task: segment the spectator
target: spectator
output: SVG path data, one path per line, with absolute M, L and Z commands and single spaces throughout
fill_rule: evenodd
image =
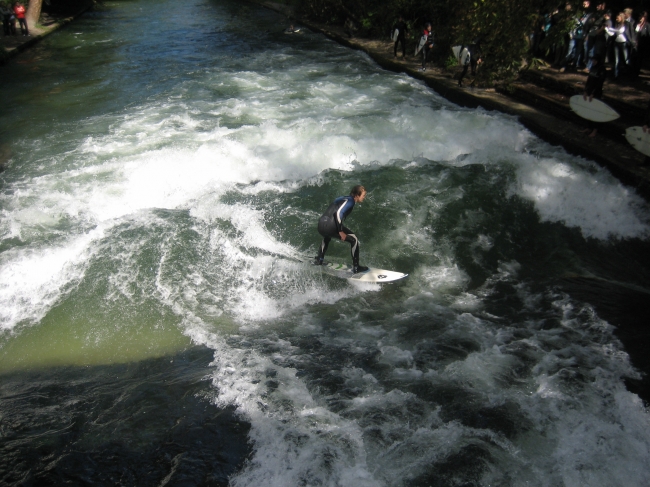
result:
M 593 22 L 595 13 L 593 11 L 590 7 L 590 1 L 586 0 L 583 4 L 584 13 L 581 19 L 583 26 L 583 32 L 584 38 L 582 50 L 582 59 L 576 59 L 576 69 L 580 70 L 585 69 L 588 62 L 588 52 L 587 50 L 588 34 L 590 27 Z
M 632 16 L 633 11 L 630 7 L 623 10 L 626 30 L 625 32 L 626 40 L 625 50 L 626 49 L 628 71 L 632 77 L 636 77 L 638 73 L 636 66 L 638 63 L 638 44 L 637 39 L 636 24 Z
M 636 71 L 634 75 L 638 76 L 641 67 L 646 63 L 648 55 L 650 51 L 650 24 L 648 24 L 648 13 L 644 11 L 635 28 L 637 43 L 637 61 L 634 67 Z
M 397 51 L 398 43 L 401 43 L 402 49 L 403 58 L 405 58 L 406 52 L 406 45 L 405 45 L 408 29 L 408 27 L 401 14 L 398 21 L 393 28 L 393 33 L 397 28 L 398 32 L 398 36 L 395 40 L 394 47 L 394 57 L 397 58 Z
M 589 71 L 593 64 L 593 59 L 598 58 L 604 62 L 606 51 L 605 26 L 608 22 L 605 18 L 605 2 L 600 2 L 596 7 L 596 11 L 589 19 L 587 31 L 586 45 L 585 47 L 588 59 L 587 68 Z
M 606 26 L 605 28 L 608 36 L 612 43 L 614 55 L 614 78 L 618 80 L 620 75 L 627 65 L 627 52 L 626 48 L 627 42 L 626 34 L 627 28 L 625 24 L 625 14 L 622 12 L 616 16 L 616 23 L 614 27 Z
M 585 25 L 591 14 L 588 10 L 590 3 L 588 0 L 583 1 L 583 10 L 576 13 L 574 27 L 570 34 L 570 39 L 568 52 L 561 66 L 560 72 L 564 72 L 567 68 L 584 69 L 584 47 L 586 30 L 585 32 Z
M 542 56 L 540 45 L 544 38 L 544 16 L 539 13 L 539 10 L 536 15 L 536 19 L 534 24 L 532 33 L 530 35 L 530 48 L 532 52 L 533 56 L 538 58 Z
M 3 32 L 5 36 L 16 35 L 15 23 L 15 19 L 14 14 L 11 8 L 4 2 L 0 2 L 0 15 L 2 16 L 3 28 Z
M 553 66 L 557 68 L 561 67 L 565 58 L 567 55 L 570 42 L 570 33 L 564 33 L 561 37 L 555 36 L 555 41 L 551 47 L 552 51 Z M 567 23 L 571 23 L 573 18 L 572 11 L 572 4 L 566 2 L 564 10 L 556 9 L 551 16 L 551 28 L 561 28 L 565 27 Z
M 27 24 L 25 17 L 26 10 L 24 6 L 18 2 L 13 3 L 13 9 L 15 16 L 19 23 L 21 28 L 21 32 L 23 36 L 29 36 Z

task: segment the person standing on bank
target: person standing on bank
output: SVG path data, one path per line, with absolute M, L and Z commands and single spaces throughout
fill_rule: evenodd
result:
M 24 6 L 18 2 L 13 3 L 13 10 L 14 14 L 20 25 L 22 36 L 29 36 L 27 24 L 25 16 L 26 10 Z
M 481 43 L 481 37 L 480 37 L 473 40 L 471 44 L 467 46 L 467 48 L 469 55 L 469 59 L 466 59 L 465 63 L 458 82 L 458 86 L 462 88 L 462 80 L 466 75 L 469 67 L 471 66 L 471 73 L 473 78 L 476 74 L 476 70 L 479 64 L 482 63 L 480 43 Z M 461 46 L 461 54 L 464 46 Z M 471 85 L 474 86 L 474 80 Z
M 318 254 L 314 262 L 315 265 L 323 265 L 325 253 L 332 238 L 336 238 L 350 243 L 353 268 L 353 273 L 365 272 L 369 268 L 359 265 L 359 241 L 353 231 L 344 226 L 343 222 L 352 211 L 356 203 L 362 203 L 367 193 L 366 189 L 361 185 L 357 185 L 352 188 L 349 195 L 336 198 L 334 202 L 329 206 L 318 222 L 318 232 L 323 238 Z
M 408 28 L 407 24 L 404 20 L 401 14 L 398 21 L 392 30 L 398 30 L 398 34 L 394 44 L 394 57 L 397 58 L 397 53 L 398 43 L 401 43 L 402 49 L 403 59 L 405 58 L 406 52 L 406 40 Z
M 585 84 L 585 91 L 583 95 L 583 100 L 591 102 L 595 98 L 601 100 L 603 95 L 603 87 L 606 75 L 604 60 L 602 57 L 592 58 L 592 65 Z M 592 138 L 596 137 L 598 130 L 598 123 L 588 120 L 588 127 L 581 132 L 588 134 L 588 137 Z
M 434 37 L 432 31 L 432 24 L 428 22 L 425 24 L 425 28 L 417 50 L 416 55 L 421 51 L 422 53 L 422 66 L 420 69 L 422 72 L 426 71 L 426 63 L 430 53 L 434 46 Z

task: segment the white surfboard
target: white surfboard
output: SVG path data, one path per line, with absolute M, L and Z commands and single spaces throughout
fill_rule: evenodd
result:
M 650 133 L 643 132 L 643 128 L 639 126 L 634 126 L 626 129 L 626 133 L 625 136 L 627 141 L 638 151 L 647 156 L 650 156 Z
M 359 282 L 376 283 L 383 283 L 396 281 L 405 278 L 409 274 L 376 268 L 369 268 L 368 271 L 354 274 L 352 271 L 352 267 L 347 265 L 336 263 L 327 262 L 325 265 L 320 266 L 323 271 L 333 276 Z
M 391 37 L 391 39 L 393 42 L 397 41 L 397 39 L 399 35 L 399 29 L 396 28 L 393 33 Z
M 426 43 L 428 37 L 424 35 L 421 38 L 419 43 L 415 51 L 415 55 L 417 56 L 421 50 L 422 50 Z
M 461 66 L 465 66 L 470 60 L 470 54 L 467 48 L 459 45 L 457 46 L 453 46 L 452 49 L 453 54 L 456 59 Z
M 580 117 L 596 122 L 608 122 L 619 118 L 620 116 L 616 111 L 603 102 L 595 98 L 590 101 L 584 99 L 583 95 L 573 95 L 569 101 L 571 109 Z

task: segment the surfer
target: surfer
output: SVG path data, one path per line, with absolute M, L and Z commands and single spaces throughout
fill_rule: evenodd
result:
M 287 34 L 300 33 L 300 28 L 295 28 L 293 24 L 292 24 L 286 29 L 285 29 L 284 33 Z
M 471 66 L 471 74 L 473 78 L 476 74 L 476 70 L 479 64 L 482 63 L 481 54 L 481 47 L 480 49 L 481 38 L 475 38 L 471 44 L 467 46 L 468 55 L 465 59 L 463 70 L 461 74 L 458 82 L 458 86 L 462 88 L 462 80 L 466 75 L 470 66 Z M 462 53 L 462 45 L 460 50 Z M 472 85 L 475 83 L 472 81 Z
M 401 43 L 403 58 L 404 59 L 406 55 L 406 40 L 408 29 L 408 27 L 401 14 L 398 21 L 394 27 L 393 31 L 397 30 L 398 33 L 396 38 L 394 40 L 394 57 L 397 58 L 397 54 L 398 44 Z
M 585 84 L 585 91 L 583 95 L 584 100 L 590 102 L 595 98 L 601 100 L 603 93 L 603 87 L 606 74 L 604 60 L 599 57 L 592 58 L 592 65 Z M 594 138 L 597 134 L 598 128 L 597 123 L 588 120 L 588 127 L 582 133 L 588 133 L 589 138 Z
M 434 45 L 434 37 L 432 31 L 432 23 L 426 23 L 425 28 L 416 52 L 416 56 L 420 52 L 422 52 L 422 67 L 419 69 L 422 71 L 426 71 L 426 62 L 431 51 Z
M 357 185 L 352 188 L 349 195 L 336 198 L 334 202 L 329 206 L 318 222 L 318 232 L 323 238 L 318 254 L 314 262 L 315 265 L 323 265 L 324 259 L 329 243 L 332 238 L 338 238 L 342 241 L 350 242 L 353 265 L 353 273 L 365 272 L 369 268 L 359 265 L 359 241 L 353 231 L 344 226 L 343 222 L 352 211 L 355 204 L 363 202 L 367 193 L 366 189 L 361 185 Z

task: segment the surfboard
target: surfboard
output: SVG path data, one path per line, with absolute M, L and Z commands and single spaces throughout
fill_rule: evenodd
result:
M 595 98 L 590 101 L 584 99 L 583 95 L 573 95 L 569 101 L 571 109 L 580 117 L 596 122 L 608 122 L 619 118 L 620 116 L 616 111 L 603 102 Z
M 634 126 L 626 129 L 625 137 L 628 142 L 638 151 L 647 156 L 650 156 L 650 134 L 643 131 L 642 127 L 638 126 Z
M 465 66 L 470 60 L 470 55 L 469 50 L 465 47 L 459 45 L 457 46 L 453 46 L 452 49 L 453 54 L 461 66 Z
M 425 45 L 427 41 L 428 36 L 423 35 L 420 40 L 418 45 L 415 51 L 415 55 L 418 55 L 419 53 Z
M 350 265 L 340 263 L 336 263 L 325 260 L 322 265 L 314 265 L 314 257 L 302 254 L 292 258 L 315 268 L 319 268 L 326 273 L 336 277 L 358 282 L 377 283 L 382 283 L 393 282 L 407 277 L 408 274 L 395 271 L 369 267 L 368 271 L 354 274 Z
M 393 282 L 405 278 L 409 274 L 376 268 L 369 268 L 368 271 L 354 274 L 351 266 L 338 263 L 327 262 L 323 265 L 319 267 L 325 272 L 336 277 L 351 280 L 349 281 L 372 283 L 382 283 Z
M 393 33 L 391 37 L 391 39 L 393 42 L 397 41 L 397 39 L 399 35 L 399 29 L 396 28 Z

